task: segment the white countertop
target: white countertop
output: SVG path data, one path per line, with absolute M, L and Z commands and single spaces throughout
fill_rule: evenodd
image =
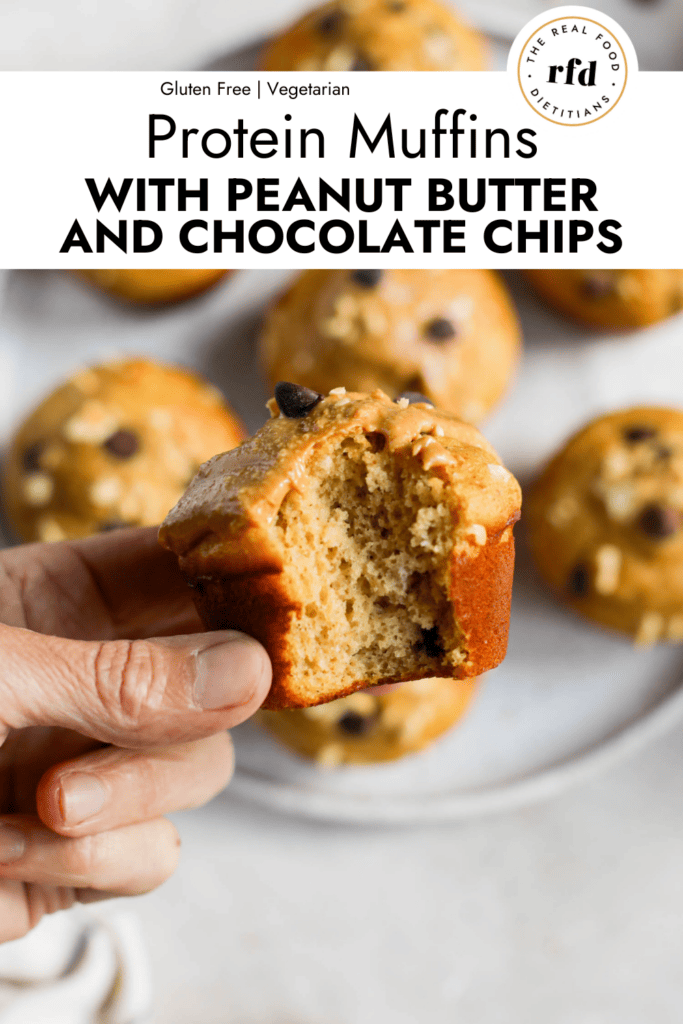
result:
M 680 877 L 683 860 L 683 737 L 673 736 L 620 769 L 540 808 L 465 825 L 378 830 L 320 825 L 267 815 L 225 796 L 206 809 L 178 818 L 184 844 L 181 869 L 161 891 L 134 903 L 143 917 L 156 974 L 158 1019 L 165 1024 L 454 1024 L 680 1024 L 683 1008 L 683 888 Z
M 534 1024 L 679 1024 L 683 1016 L 683 737 L 674 734 L 619 769 L 552 802 L 526 811 L 468 824 L 377 829 L 323 825 L 268 814 L 237 802 L 228 793 L 208 808 L 178 817 L 184 852 L 178 874 L 158 892 L 131 903 L 143 919 L 154 967 L 159 1024 Z M 0 37 L 0 67 L 24 69 L 138 69 L 202 67 L 232 45 L 241 45 L 308 4 L 300 0 L 154 0 L 120 5 L 97 0 L 5 0 Z M 642 4 L 634 17 L 643 18 L 657 6 Z

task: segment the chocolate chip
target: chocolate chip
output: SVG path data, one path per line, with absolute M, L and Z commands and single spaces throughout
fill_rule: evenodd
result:
M 337 722 L 337 728 L 343 732 L 353 736 L 360 736 L 365 735 L 371 730 L 375 723 L 377 718 L 376 714 L 366 715 L 362 715 L 354 711 L 346 711 Z
M 671 448 L 665 445 L 657 445 L 654 452 L 655 458 L 659 461 L 665 461 L 669 460 L 673 456 L 673 452 Z
M 638 519 L 638 526 L 647 536 L 653 539 L 665 539 L 677 533 L 683 525 L 683 517 L 679 511 L 654 504 L 643 509 Z
M 370 446 L 371 450 L 376 453 L 383 451 L 386 445 L 386 436 L 380 432 L 372 432 L 365 435 L 366 440 Z
M 439 343 L 450 340 L 456 336 L 456 331 L 452 321 L 445 318 L 435 318 L 426 325 L 425 330 L 426 336 L 432 341 Z
M 188 587 L 195 591 L 202 597 L 206 591 L 206 585 L 210 577 L 198 577 L 187 579 Z
M 567 581 L 567 588 L 572 595 L 580 597 L 587 595 L 590 585 L 590 575 L 587 565 L 580 563 L 571 572 Z
M 318 21 L 317 26 L 318 31 L 323 35 L 330 35 L 335 33 L 340 29 L 345 17 L 344 12 L 337 9 L 326 14 Z
M 624 429 L 623 436 L 627 443 L 633 444 L 654 438 L 658 432 L 656 428 L 644 425 L 635 425 Z
M 373 289 L 378 285 L 384 272 L 380 270 L 367 270 L 363 269 L 354 271 L 351 276 L 353 282 L 363 288 L 368 289 Z
M 39 472 L 41 468 L 40 463 L 40 459 L 44 446 L 43 442 L 37 441 L 27 447 L 24 451 L 22 457 L 22 466 L 26 473 L 32 473 Z
M 349 70 L 352 71 L 374 71 L 375 69 L 374 65 L 363 55 L 359 54 L 355 61 Z
M 440 641 L 438 626 L 434 626 L 428 629 L 421 627 L 421 634 L 422 638 L 417 645 L 417 650 L 425 653 L 428 657 L 433 659 L 442 658 L 445 653 L 445 650 Z
M 609 274 L 597 272 L 584 278 L 581 285 L 581 291 L 586 298 L 593 299 L 604 298 L 614 293 L 615 284 L 614 280 Z
M 135 524 L 121 520 L 116 519 L 112 519 L 102 523 L 99 528 L 99 533 L 107 532 L 130 527 Z
M 409 404 L 422 403 L 426 404 L 433 408 L 434 404 L 431 400 L 421 393 L 414 391 L 405 391 L 397 396 L 396 401 L 403 399 L 408 399 Z
M 405 11 L 407 4 L 401 0 L 389 0 L 386 5 L 387 10 L 393 13 L 401 13 Z
M 110 454 L 119 459 L 125 460 L 134 456 L 139 450 L 140 446 L 140 442 L 137 434 L 130 430 L 122 429 L 117 431 L 113 434 L 104 442 L 103 446 Z
M 322 394 L 303 386 L 287 382 L 279 382 L 275 388 L 275 397 L 278 407 L 283 415 L 288 418 L 304 418 L 323 399 Z

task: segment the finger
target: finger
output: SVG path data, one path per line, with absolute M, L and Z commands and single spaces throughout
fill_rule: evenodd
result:
M 0 819 L 0 879 L 21 881 L 56 888 L 95 889 L 117 895 L 138 895 L 152 890 L 169 878 L 177 866 L 180 842 L 176 829 L 167 819 L 160 819 L 90 836 L 67 838 L 57 835 L 35 818 L 27 816 L 7 816 Z
M 83 904 L 90 904 L 110 900 L 117 897 L 117 893 L 108 892 L 99 890 L 89 889 L 75 889 L 74 891 L 76 900 Z
M 76 900 L 80 898 L 80 894 L 72 889 L 48 887 L 27 884 L 17 881 L 0 881 L 0 944 L 21 938 L 37 925 L 44 915 L 70 908 Z
M 42 632 L 82 639 L 136 637 L 194 632 L 201 628 L 188 588 L 178 568 L 176 558 L 158 545 L 157 528 L 120 530 L 75 542 L 24 545 L 0 552 L 0 595 L 4 622 Z
M 7 813 L 36 813 L 36 793 L 39 782 L 46 771 L 57 763 L 70 761 L 101 747 L 100 743 L 71 731 L 55 728 L 37 727 L 12 731 L 0 749 L 0 808 Z
M 37 790 L 37 807 L 39 816 L 48 827 L 64 836 L 78 836 L 109 830 L 159 817 L 172 812 L 202 806 L 226 786 L 232 774 L 234 761 L 232 744 L 228 733 L 223 732 L 199 741 L 155 750 L 133 751 L 109 747 L 56 766 L 43 775 Z
M 201 629 L 201 623 L 193 605 L 190 588 L 179 570 L 176 556 L 162 549 L 158 540 L 158 527 L 142 529 L 120 530 L 71 543 L 71 548 L 87 567 L 111 615 L 116 631 L 116 636 L 123 638 L 195 631 Z
M 251 716 L 264 700 L 271 683 L 271 665 L 265 650 L 256 640 L 231 630 L 180 637 L 159 638 L 151 640 L 92 642 L 70 640 L 0 625 L 0 722 L 11 728 L 45 725 L 67 728 L 107 743 L 136 748 L 194 740 L 229 728 Z

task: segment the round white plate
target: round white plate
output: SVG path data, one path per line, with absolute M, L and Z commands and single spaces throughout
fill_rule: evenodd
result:
M 234 731 L 239 771 L 232 788 L 236 794 L 281 810 L 319 818 L 378 823 L 460 819 L 507 810 L 554 795 L 625 758 L 683 720 L 683 651 L 675 646 L 636 651 L 626 639 L 584 622 L 559 605 L 540 582 L 526 552 L 522 530 L 518 529 L 517 560 L 509 646 L 506 662 L 484 680 L 479 693 L 464 721 L 428 751 L 389 765 L 327 770 L 312 767 L 250 723 Z M 524 326 L 526 350 L 516 387 L 484 431 L 523 483 L 570 432 L 594 415 L 609 408 L 638 403 L 683 404 L 683 318 L 679 318 L 645 332 L 611 337 L 592 334 L 563 320 L 542 305 L 519 280 L 512 279 Z
M 396 763 L 364 769 L 320 770 L 292 755 L 250 722 L 234 731 L 238 764 L 232 792 L 271 808 L 315 817 L 368 823 L 457 819 L 516 807 L 554 794 L 631 754 L 683 718 L 683 653 L 676 646 L 637 651 L 623 638 L 602 631 L 566 612 L 541 586 L 520 542 L 508 655 L 502 666 L 487 676 L 464 722 L 426 752 Z M 264 421 L 267 394 L 256 367 L 253 341 L 264 306 L 286 277 L 281 273 L 253 271 L 239 274 L 196 301 L 160 310 L 136 310 L 109 300 L 69 276 L 50 272 L 12 272 L 8 277 L 0 327 L 3 402 L 0 411 L 2 432 L 42 393 L 81 362 L 98 360 L 118 352 L 140 352 L 195 365 L 219 385 L 252 430 Z M 590 416 L 609 408 L 642 402 L 683 405 L 683 319 L 677 318 L 650 330 L 613 338 L 589 334 L 554 315 L 513 279 L 527 342 L 523 364 L 511 395 L 483 429 L 510 468 L 524 481 L 567 435 Z
M 462 819 L 508 810 L 553 796 L 628 757 L 683 720 L 682 655 L 671 649 L 635 652 L 621 640 L 599 635 L 548 606 L 548 597 L 535 591 L 525 572 L 517 579 L 509 653 L 503 665 L 484 680 L 473 706 L 463 722 L 427 751 L 394 763 L 364 768 L 318 769 L 292 754 L 250 722 L 233 731 L 239 767 L 231 788 L 236 795 L 279 810 L 317 818 L 368 823 L 399 823 Z

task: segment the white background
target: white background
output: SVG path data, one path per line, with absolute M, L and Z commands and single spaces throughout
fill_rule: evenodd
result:
M 179 225 L 195 218 L 224 221 L 224 230 L 231 230 L 235 220 L 277 219 L 285 226 L 296 219 L 369 221 L 370 240 L 381 245 L 397 216 L 406 228 L 417 252 L 406 256 L 399 247 L 380 257 L 383 266 L 438 266 L 444 259 L 435 230 L 433 255 L 421 253 L 421 231 L 411 230 L 413 219 L 465 219 L 466 254 L 447 255 L 450 266 L 673 266 L 680 262 L 683 192 L 680 187 L 680 136 L 672 128 L 671 113 L 683 102 L 683 75 L 638 73 L 633 70 L 620 103 L 600 121 L 578 126 L 556 125 L 537 115 L 524 100 L 513 72 L 302 75 L 131 73 L 0 74 L 0 88 L 14 100 L 0 108 L 2 147 L 15 158 L 0 162 L 0 265 L 7 267 L 164 266 L 304 267 L 337 265 L 340 257 L 318 248 L 305 256 L 283 248 L 271 255 L 235 254 L 227 243 L 224 253 L 189 254 L 178 242 Z M 209 212 L 201 214 L 197 200 L 189 200 L 187 213 L 177 212 L 175 190 L 170 188 L 168 211 L 157 214 L 150 193 L 146 213 L 136 213 L 134 188 L 120 212 L 108 200 L 98 218 L 117 231 L 119 220 L 140 218 L 155 220 L 164 228 L 164 244 L 152 254 L 126 256 L 111 242 L 104 253 L 84 255 L 79 247 L 61 256 L 59 251 L 76 217 L 93 245 L 97 212 L 83 179 L 94 178 L 101 190 L 109 176 L 117 187 L 124 178 L 186 178 L 191 189 L 202 176 L 209 179 Z M 283 201 L 299 174 L 316 202 L 318 177 L 337 185 L 342 177 L 413 178 L 402 214 L 396 214 L 388 202 L 376 213 L 345 212 L 332 203 L 329 212 L 256 213 L 254 200 L 239 204 L 238 213 L 227 212 L 227 177 L 280 178 Z M 481 213 L 428 211 L 427 178 L 591 178 L 597 183 L 596 212 L 544 212 L 537 187 L 532 212 L 523 212 L 521 189 L 510 190 L 507 212 L 497 212 L 494 191 Z M 407 128 L 410 148 L 415 149 L 420 127 L 426 128 L 429 147 L 436 109 L 448 109 L 442 125 L 450 128 L 452 111 L 462 106 L 467 112 L 460 127 L 479 129 L 478 154 L 484 153 L 484 128 L 504 127 L 511 135 L 511 159 L 470 159 L 467 136 L 461 138 L 459 159 L 390 159 L 383 144 L 375 155 L 361 145 L 356 159 L 348 159 L 354 111 L 373 137 L 390 111 L 398 147 L 401 128 Z M 239 160 L 235 140 L 227 157 L 213 160 L 202 153 L 194 135 L 189 158 L 182 158 L 181 128 L 233 130 L 240 117 L 251 132 L 270 126 L 281 138 L 289 112 L 295 140 L 300 127 L 320 127 L 326 139 L 325 159 L 258 159 L 249 153 Z M 532 231 L 544 219 L 567 221 L 573 218 L 593 223 L 596 235 L 574 255 L 552 253 L 543 256 L 533 240 L 521 256 L 515 243 L 509 255 L 496 254 L 484 245 L 485 224 L 501 218 L 514 222 L 523 217 Z M 301 83 L 309 80 L 350 84 L 350 97 L 270 97 L 266 82 Z M 165 113 L 178 124 L 174 138 L 157 144 L 157 157 L 148 157 L 148 115 Z M 602 219 L 619 221 L 623 247 L 615 255 L 599 251 L 597 225 Z M 214 87 L 212 96 L 165 97 L 160 89 L 164 80 Z M 527 160 L 515 155 L 517 131 L 524 127 L 536 131 L 537 155 Z M 252 85 L 252 96 L 225 98 L 216 94 L 218 80 Z M 377 254 L 354 256 L 351 250 L 341 258 L 367 266 L 377 263 Z M 500 230 L 495 241 L 514 241 L 515 231 Z M 192 236 L 202 242 L 212 236 L 201 230 Z M 307 229 L 300 238 L 308 243 L 315 235 Z M 448 152 L 450 136 L 442 138 L 443 153 Z M 255 93 L 261 80 L 262 100 Z
M 683 885 L 683 738 L 677 733 L 624 767 L 548 805 L 470 825 L 377 830 L 307 824 L 243 808 L 228 794 L 210 808 L 178 818 L 183 840 L 182 866 L 174 879 L 161 891 L 134 903 L 142 916 L 152 952 L 158 996 L 158 1022 L 172 1024 L 412 1024 L 415 1020 L 450 1024 L 680 1024 L 683 1001 Z M 8 0 L 3 6 L 0 58 L 4 67 L 31 69 L 200 67 L 308 5 L 298 0 L 153 0 L 127 5 L 95 0 L 86 7 L 75 0 Z M 681 67 L 680 0 L 656 5 L 626 1 L 608 6 L 635 37 L 638 26 L 653 59 L 648 66 Z M 491 5 L 475 0 L 472 13 Z

